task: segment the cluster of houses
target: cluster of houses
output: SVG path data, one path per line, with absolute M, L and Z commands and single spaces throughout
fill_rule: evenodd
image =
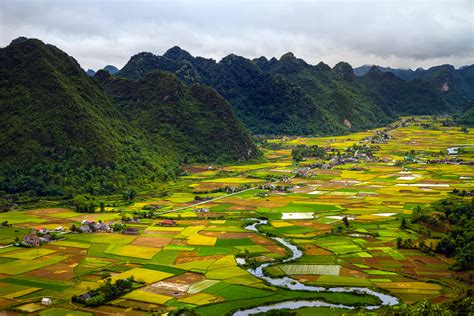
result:
M 199 213 L 209 213 L 210 209 L 209 211 L 209 208 L 202 208 L 194 210 L 194 212 Z
M 65 232 L 64 228 L 61 226 L 59 226 L 53 230 L 50 230 L 43 227 L 38 227 L 32 228 L 29 234 L 24 235 L 21 244 L 28 247 L 37 247 L 44 243 L 48 243 L 52 241 L 57 239 L 59 236 Z
M 282 193 L 283 192 L 292 192 L 293 188 L 293 186 L 291 185 L 277 185 L 269 183 L 270 184 L 265 184 L 258 187 L 260 189 L 268 190 L 272 192 Z
M 443 159 L 429 159 L 425 162 L 428 164 L 463 164 L 463 160 L 458 158 L 449 158 L 447 157 Z
M 65 233 L 65 229 L 60 226 L 52 230 L 50 230 L 43 227 L 36 227 L 31 229 L 30 233 L 23 236 L 23 240 L 19 244 L 28 247 L 37 247 L 44 243 L 48 243 L 59 238 L 58 237 Z M 92 220 L 83 220 L 78 228 L 75 229 L 75 232 L 86 233 L 92 233 L 101 232 L 110 233 L 114 232 L 114 227 L 117 227 L 117 223 L 113 223 L 107 224 L 100 221 L 96 222 Z M 139 235 L 139 230 L 131 227 L 125 228 L 127 227 L 120 225 L 125 229 L 117 229 L 117 231 L 125 235 Z M 158 223 L 159 226 L 172 227 L 176 226 L 176 222 L 173 220 L 167 219 Z M 196 211 L 205 213 L 210 211 L 209 209 L 205 208 Z
M 89 220 L 83 220 L 80 227 L 76 229 L 79 232 L 84 233 L 88 233 L 103 232 L 110 233 L 114 232 L 114 227 L 116 223 L 107 224 L 102 222 L 97 222 Z M 139 230 L 134 228 L 127 228 L 122 230 L 121 229 L 121 233 L 127 235 L 139 235 Z
M 374 135 L 368 137 L 363 140 L 363 141 L 374 144 L 386 144 L 392 137 L 389 133 L 390 130 L 389 129 L 386 129 L 382 130 L 376 130 Z
M 108 225 L 99 221 L 100 222 L 91 221 L 93 220 L 86 220 L 88 219 L 81 221 L 81 226 L 77 228 L 78 231 L 83 233 L 102 232 L 113 232 L 113 228 L 112 228 Z

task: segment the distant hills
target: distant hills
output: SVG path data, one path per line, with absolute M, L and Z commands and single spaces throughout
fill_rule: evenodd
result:
M 435 88 L 447 90 L 454 89 L 463 96 L 469 99 L 474 99 L 474 65 L 465 66 L 458 69 L 456 69 L 451 65 L 443 65 L 432 67 L 426 70 L 419 68 L 415 70 L 409 69 L 395 69 L 387 67 L 365 65 L 354 69 L 354 74 L 357 76 L 362 76 L 368 73 L 372 67 L 376 67 L 381 73 L 392 73 L 397 77 L 406 81 L 411 81 L 416 79 L 420 79 L 432 84 Z
M 75 60 L 59 49 L 35 39 L 19 38 L 0 50 L 0 131 L 0 192 L 15 193 L 28 192 L 33 195 L 73 195 L 78 193 L 109 194 L 131 187 L 144 188 L 174 178 L 180 171 L 181 163 L 242 161 L 261 157 L 249 134 L 282 135 L 336 135 L 381 126 L 402 115 L 423 114 L 458 114 L 458 121 L 471 126 L 473 121 L 473 66 L 456 69 L 446 65 L 409 73 L 373 66 L 368 69 L 354 69 L 343 61 L 332 68 L 325 64 L 311 65 L 288 52 L 278 59 L 261 57 L 253 60 L 232 54 L 219 61 L 194 56 L 178 47 L 171 48 L 162 56 L 144 52 L 133 56 L 121 70 L 109 65 L 98 71 L 83 71 Z
M 257 157 L 258 153 L 247 132 L 235 116 L 228 103 L 211 88 L 199 85 L 185 86 L 173 75 L 159 72 L 148 74 L 147 79 L 137 82 L 111 78 L 105 70 L 98 72 L 96 80 L 87 76 L 74 59 L 54 46 L 45 44 L 39 40 L 20 38 L 0 50 L 0 114 L 2 118 L 0 122 L 0 190 L 10 193 L 29 192 L 38 195 L 70 195 L 82 192 L 97 194 L 110 194 L 131 186 L 140 187 L 173 178 L 179 171 L 179 164 L 183 162 L 241 160 Z
M 236 117 L 227 101 L 212 88 L 200 84 L 184 85 L 173 73 L 158 71 L 152 71 L 143 78 L 136 81 L 122 78 L 113 78 L 107 71 L 101 70 L 94 77 L 104 89 L 117 107 L 133 125 L 139 128 L 152 138 L 158 136 L 169 141 L 186 162 L 225 161 L 235 161 L 249 159 L 256 156 L 257 150 L 251 140 L 247 131 Z
M 119 69 L 112 65 L 107 65 L 101 70 L 104 70 L 109 73 L 109 74 L 114 75 L 117 73 L 118 73 Z M 88 69 L 86 72 L 87 75 L 91 77 L 93 77 L 96 73 L 97 72 L 92 69 Z
M 162 57 L 149 53 L 141 53 L 132 57 L 116 76 L 134 80 L 142 78 L 151 71 L 158 70 L 173 72 L 184 82 L 188 84 L 196 82 L 212 86 L 230 102 L 235 112 L 250 131 L 255 134 L 326 135 L 361 130 L 385 124 L 399 115 L 422 114 L 444 114 L 461 112 L 469 107 L 471 68 L 467 67 L 460 72 L 428 71 L 423 77 L 410 80 L 401 79 L 389 71 L 384 72 L 377 67 L 372 67 L 360 77 L 354 73 L 361 74 L 360 70 L 354 71 L 348 63 L 340 63 L 331 68 L 323 63 L 311 65 L 289 53 L 285 54 L 279 59 L 273 58 L 269 60 L 263 57 L 252 60 L 232 54 L 217 62 L 211 59 L 195 57 L 178 47 L 172 47 Z

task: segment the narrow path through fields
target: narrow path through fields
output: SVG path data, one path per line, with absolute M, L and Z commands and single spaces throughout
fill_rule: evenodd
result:
M 196 206 L 201 205 L 212 202 L 218 200 L 222 199 L 235 195 L 240 194 L 240 193 L 255 189 L 256 188 L 250 188 L 237 192 L 233 193 L 223 196 L 200 202 L 187 206 L 174 209 L 161 212 L 158 215 L 170 213 L 179 211 L 183 210 Z

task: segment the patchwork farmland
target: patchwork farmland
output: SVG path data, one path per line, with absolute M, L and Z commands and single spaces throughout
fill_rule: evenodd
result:
M 453 190 L 472 190 L 474 173 L 474 131 L 461 131 L 459 127 L 442 125 L 442 120 L 434 121 L 427 117 L 409 118 L 387 132 L 389 136 L 385 142 L 371 143 L 378 130 L 334 137 L 268 139 L 261 143 L 266 161 L 234 166 L 194 166 L 186 168 L 186 174 L 170 186 L 166 194 L 142 195 L 127 204 L 118 198 L 104 197 L 104 209 L 93 213 L 79 213 L 63 202 L 50 202 L 44 208 L 33 205 L 0 214 L 0 222 L 9 221 L 0 231 L 0 309 L 21 313 L 35 313 L 41 315 L 93 315 L 163 313 L 192 308 L 198 315 L 226 315 L 242 309 L 290 300 L 315 300 L 360 307 L 381 304 L 376 296 L 347 293 L 294 291 L 272 285 L 247 271 L 264 263 L 273 263 L 264 270 L 267 276 L 280 277 L 288 276 L 304 284 L 325 287 L 366 287 L 395 297 L 405 304 L 426 300 L 439 303 L 455 298 L 472 286 L 466 280 L 466 273 L 449 269 L 455 260 L 434 252 L 425 252 L 416 247 L 397 247 L 397 239 L 419 241 L 434 246 L 440 241 L 439 232 L 434 231 L 428 239 L 418 224 L 403 225 L 411 220 L 415 211 L 451 195 Z M 376 147 L 370 160 L 365 157 L 327 166 L 329 159 L 308 157 L 297 163 L 292 159 L 292 150 L 299 145 L 318 145 L 330 153 L 363 144 Z M 111 300 L 95 306 L 72 300 L 107 284 L 133 277 L 133 288 Z M 14 244 L 33 231 L 60 231 L 61 238 L 29 249 Z M 71 231 L 71 226 L 82 227 L 86 221 L 121 226 L 123 230 L 86 232 Z M 303 256 L 291 262 L 282 262 L 291 255 L 289 249 L 271 237 L 281 237 L 297 246 Z M 260 226 L 258 232 L 245 229 L 253 218 L 268 219 L 268 224 Z M 296 311 L 302 315 L 329 311 L 322 307 L 309 307 Z M 447 148 L 459 147 L 455 154 L 448 154 Z M 44 298 L 51 298 L 51 304 L 41 304 Z M 334 310 L 350 314 L 358 311 Z

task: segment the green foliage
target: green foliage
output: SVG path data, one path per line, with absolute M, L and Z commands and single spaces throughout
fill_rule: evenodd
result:
M 120 279 L 115 281 L 115 283 L 111 283 L 111 278 L 106 279 L 106 282 L 96 289 L 89 291 L 90 298 L 85 299 L 75 295 L 72 297 L 72 301 L 83 304 L 87 306 L 94 306 L 94 307 L 102 305 L 121 296 L 126 293 L 131 291 L 133 288 L 133 284 L 134 280 L 132 275 L 129 279 Z
M 64 196 L 69 197 L 79 194 L 105 195 L 124 192 L 124 189 L 152 189 L 162 182 L 174 179 L 179 172 L 179 164 L 183 162 L 242 160 L 260 156 L 248 134 L 236 118 L 225 100 L 210 88 L 198 85 L 185 87 L 171 74 L 151 74 L 147 80 L 135 83 L 123 80 L 108 80 L 107 91 L 111 92 L 114 105 L 97 81 L 87 76 L 75 60 L 54 46 L 45 44 L 38 40 L 20 38 L 0 50 L 0 116 L 0 128 L 2 132 L 0 136 L 0 190 L 9 194 L 26 193 L 31 196 Z M 98 73 L 109 75 L 105 70 Z
M 279 60 L 273 58 L 269 61 L 264 57 L 252 60 L 231 54 L 218 62 L 200 57 L 194 57 L 178 47 L 173 47 L 162 56 L 158 56 L 148 53 L 142 53 L 134 56 L 117 75 L 125 78 L 136 79 L 143 78 L 149 73 L 157 69 L 175 73 L 182 81 L 189 83 L 203 83 L 213 87 L 230 102 L 235 112 L 247 127 L 255 134 L 279 135 L 283 134 L 292 135 L 336 134 L 383 125 L 401 114 L 428 114 L 455 113 L 467 108 L 467 94 L 458 92 L 455 88 L 440 92 L 441 79 L 418 79 L 411 81 L 402 80 L 391 73 L 383 73 L 375 67 L 362 77 L 355 77 L 353 69 L 349 64 L 341 62 L 332 69 L 323 63 L 313 66 L 296 57 L 291 53 L 284 54 Z M 453 79 L 454 85 L 460 91 L 469 86 L 472 68 L 466 67 L 466 75 Z M 432 70 L 433 78 L 443 78 Z
M 400 115 L 415 115 L 456 113 L 468 108 L 468 102 L 466 98 L 453 89 L 446 91 L 441 91 L 439 84 L 427 79 L 417 79 L 410 81 L 406 81 L 397 77 L 393 74 L 389 72 L 382 73 L 378 68 L 374 66 L 363 76 L 357 79 L 362 84 L 371 92 L 371 96 L 379 105 Z
M 444 230 L 445 234 L 437 245 L 435 251 L 441 253 L 449 257 L 455 256 L 456 261 L 452 268 L 455 270 L 470 270 L 474 269 L 474 205 L 471 197 L 470 199 L 456 196 L 452 196 L 432 204 L 428 209 L 424 210 L 416 209 L 412 221 L 415 223 L 422 223 L 429 226 Z
M 133 201 L 135 198 L 137 194 L 137 192 L 132 188 L 126 188 L 122 193 L 123 199 L 124 201 L 129 202 Z
M 177 77 L 170 73 L 155 71 L 148 74 L 141 80 L 135 81 L 117 78 L 113 78 L 107 73 L 101 71 L 96 74 L 95 79 L 101 84 L 117 106 L 133 125 L 143 130 L 151 138 L 160 138 L 167 139 L 185 163 L 216 161 L 220 162 L 242 160 L 258 157 L 259 154 L 248 133 L 234 114 L 229 104 L 211 88 L 201 85 L 195 84 L 188 86 L 183 85 Z
M 303 145 L 299 145 L 292 149 L 292 157 L 295 162 L 298 162 L 302 160 L 307 157 L 313 157 L 320 158 L 324 159 L 325 155 L 325 151 L 324 148 L 322 148 L 316 145 L 309 146 Z
M 98 205 L 98 203 L 94 197 L 89 194 L 83 194 L 79 195 L 76 195 L 73 199 L 74 206 L 77 212 L 94 212 Z
M 387 122 L 389 118 L 368 98 L 364 96 L 355 88 L 329 69 L 311 66 L 289 54 L 284 55 L 279 61 L 262 58 L 253 61 L 233 54 L 223 58 L 218 64 L 213 60 L 193 56 L 175 46 L 162 56 L 157 56 L 147 53 L 143 53 L 133 56 L 124 68 L 117 75 L 132 79 L 142 78 L 148 73 L 157 69 L 173 72 L 187 83 L 199 82 L 213 87 L 230 102 L 235 112 L 245 125 L 255 134 L 275 135 L 280 134 L 305 135 L 343 133 L 347 131 L 370 127 Z
M 402 305 L 390 307 L 383 307 L 377 311 L 377 315 L 404 316 L 422 316 L 441 315 L 445 316 L 466 315 L 472 315 L 474 312 L 474 304 L 472 300 L 472 293 L 468 292 L 467 295 L 457 298 L 457 299 L 440 304 L 434 304 L 429 301 L 423 301 L 410 305 Z
M 472 101 L 468 110 L 465 111 L 457 120 L 458 123 L 466 126 L 473 127 L 474 127 L 474 101 Z
M 167 149 L 170 145 L 163 141 L 151 141 L 135 128 L 129 126 L 123 116 L 112 104 L 97 84 L 85 74 L 76 61 L 55 47 L 36 40 L 15 41 L 7 47 L 0 49 L 0 114 L 2 118 L 0 125 L 2 132 L 0 136 L 0 189 L 8 193 L 31 192 L 41 196 L 61 195 L 72 196 L 80 193 L 101 194 L 110 194 L 121 190 L 126 185 L 142 185 L 171 178 L 177 173 L 178 165 L 173 152 Z

